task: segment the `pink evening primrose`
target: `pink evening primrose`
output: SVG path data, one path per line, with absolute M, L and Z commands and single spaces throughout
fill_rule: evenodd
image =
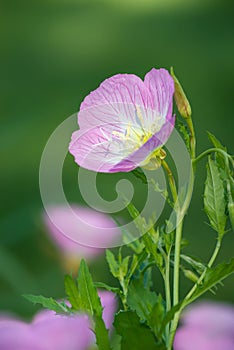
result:
M 44 212 L 43 215 L 43 220 L 47 231 L 53 242 L 57 246 L 64 257 L 69 261 L 75 263 L 76 259 L 84 258 L 90 260 L 104 253 L 104 248 L 117 241 L 121 236 L 121 232 L 112 219 L 108 215 L 96 211 L 90 208 L 76 205 L 69 207 L 58 205 L 56 206 L 51 206 L 49 211 L 50 217 Z M 73 233 L 72 238 L 69 238 L 69 232 Z M 109 227 L 112 230 L 108 230 Z
M 100 172 L 114 173 L 115 172 L 129 172 L 139 166 L 152 170 L 157 168 L 160 164 L 160 159 L 165 158 L 165 153 L 161 149 L 168 139 L 174 127 L 175 118 L 172 114 L 174 86 L 174 81 L 166 69 L 153 69 L 146 74 L 143 82 L 138 76 L 131 74 L 118 74 L 105 80 L 99 87 L 88 95 L 81 104 L 78 116 L 78 122 L 80 129 L 74 132 L 69 147 L 69 151 L 74 157 L 77 164 L 87 169 Z
M 49 310 L 42 310 L 37 313 L 31 323 L 27 323 L 16 319 L 11 316 L 4 315 L 0 315 L 0 349 L 3 350 L 65 350 L 86 350 L 94 345 L 95 341 L 95 337 L 91 327 L 89 317 L 85 314 L 79 314 L 70 317 L 62 315 L 58 315 L 54 312 Z M 103 308 L 103 318 L 107 328 L 111 330 L 115 312 L 117 307 L 117 301 L 114 294 L 110 292 L 99 292 L 99 294 Z
M 211 302 L 200 302 L 187 308 L 182 317 L 182 326 L 177 330 L 174 342 L 174 350 L 234 350 L 234 306 Z

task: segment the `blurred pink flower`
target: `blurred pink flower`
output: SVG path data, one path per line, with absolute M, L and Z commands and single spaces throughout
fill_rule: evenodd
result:
M 99 87 L 88 95 L 82 103 L 78 115 L 78 122 L 80 130 L 74 132 L 72 138 L 69 148 L 70 152 L 75 158 L 76 163 L 81 166 L 88 169 L 101 172 L 127 172 L 132 170 L 139 166 L 144 166 L 150 169 L 158 166 L 157 155 L 160 159 L 160 149 L 167 141 L 174 127 L 174 118 L 172 115 L 172 111 L 174 87 L 174 81 L 166 69 L 153 69 L 147 73 L 143 81 L 135 75 L 131 74 L 118 74 L 105 80 Z
M 90 324 L 88 316 L 84 314 L 80 314 L 76 316 L 69 317 L 65 316 L 57 315 L 52 311 L 44 310 L 38 313 L 34 318 L 31 323 L 26 323 L 8 316 L 0 315 L 0 350 L 54 350 L 87 350 L 89 346 L 95 342 L 94 334 L 90 328 Z M 103 318 L 108 329 L 111 329 L 115 312 L 117 307 L 117 302 L 113 293 L 109 292 L 99 292 L 102 304 L 104 308 L 103 313 Z
M 201 302 L 199 303 L 187 308 L 182 317 L 182 326 L 177 331 L 174 343 L 174 350 L 234 350 L 234 307 L 230 305 L 214 303 L 212 302 Z
M 47 214 L 43 214 L 43 219 L 49 234 L 53 241 L 58 247 L 65 257 L 71 261 L 82 258 L 91 259 L 103 253 L 105 247 L 117 241 L 117 239 L 121 237 L 121 232 L 114 222 L 109 216 L 88 208 L 76 206 L 75 205 L 70 208 L 61 206 L 51 207 L 49 212 L 50 216 L 53 220 L 53 223 L 50 219 Z M 69 238 L 70 233 L 72 233 L 72 238 Z

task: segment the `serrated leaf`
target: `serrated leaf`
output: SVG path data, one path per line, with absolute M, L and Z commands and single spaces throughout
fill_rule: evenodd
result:
M 119 276 L 119 264 L 116 259 L 114 255 L 111 251 L 107 249 L 106 252 L 106 259 L 109 266 L 110 271 L 114 277 L 118 278 Z
M 155 292 L 152 292 L 148 289 L 144 288 L 144 287 L 141 282 L 142 281 L 136 281 L 129 286 L 127 301 L 127 303 L 131 310 L 136 312 L 139 317 L 142 321 L 147 321 L 152 310 L 157 301 L 157 296 Z
M 187 150 L 190 152 L 190 139 L 189 137 L 190 133 L 186 125 L 177 118 L 176 120 L 178 128 L 181 134 L 183 135 Z
M 222 237 L 225 232 L 226 218 L 225 210 L 226 206 L 225 197 L 224 186 L 220 176 L 219 170 L 215 162 L 209 156 L 207 166 L 207 176 L 204 195 L 204 208 L 207 215 L 209 219 L 210 223 L 214 230 L 216 230 L 221 237 Z
M 87 312 L 89 312 L 92 316 L 95 315 L 102 317 L 102 306 L 96 289 L 93 283 L 92 278 L 87 265 L 85 261 L 82 259 L 81 261 L 77 279 L 78 283 L 78 287 L 82 309 Z
M 160 336 L 161 336 L 160 332 L 161 324 L 165 314 L 164 303 L 161 295 L 157 296 L 155 292 L 153 292 L 148 289 L 144 288 L 141 282 L 137 281 L 137 282 L 131 284 L 128 293 L 127 303 L 131 310 L 136 312 L 141 321 L 146 322 L 151 329 L 160 341 Z
M 234 272 L 234 258 L 230 261 L 231 262 L 218 264 L 216 267 L 208 269 L 205 276 L 204 281 L 201 285 L 197 286 L 197 288 L 195 292 L 189 300 L 189 303 L 193 301 L 199 297 L 203 294 L 208 291 Z
M 58 302 L 51 297 L 45 297 L 41 295 L 23 295 L 23 297 L 30 301 L 34 304 L 39 304 L 43 306 L 45 308 L 54 311 L 59 314 L 65 314 L 70 313 L 70 308 L 64 304 L 62 304 Z
M 122 261 L 120 265 L 120 272 L 122 277 L 125 277 L 127 275 L 129 262 L 130 256 L 126 256 Z
M 92 278 L 87 265 L 85 261 L 82 258 L 80 265 L 78 276 L 78 289 L 80 297 L 81 304 L 84 311 L 87 312 L 93 316 L 94 324 L 94 330 L 96 337 L 96 342 L 99 348 L 105 350 L 111 350 L 109 343 L 108 331 L 102 318 L 102 310 L 103 310 L 99 296 L 92 280 Z
M 155 340 L 153 334 L 148 327 L 141 323 L 139 318 L 135 312 L 129 311 L 120 311 L 115 317 L 114 325 L 117 332 L 121 337 L 121 350 L 130 350 L 128 349 L 140 350 L 144 349 L 151 350 L 155 350 L 160 349 L 157 345 Z
M 105 324 L 102 318 L 103 317 L 96 316 L 95 318 L 94 316 L 95 323 L 95 327 L 96 343 L 98 347 L 98 349 L 107 350 L 111 350 L 111 348 L 109 342 L 108 332 L 105 326 Z
M 71 304 L 73 309 L 75 310 L 79 310 L 81 302 L 80 301 L 80 297 L 76 283 L 70 275 L 66 275 L 64 280 L 65 288 L 66 293 Z
M 220 153 L 216 153 L 215 156 L 216 162 L 218 166 L 220 169 L 220 173 L 222 178 L 226 179 L 227 177 L 226 170 L 225 172 L 225 167 L 226 167 L 224 158 Z M 208 133 L 208 137 L 211 142 L 215 148 L 218 148 L 226 152 L 227 152 L 227 150 L 215 136 L 209 132 L 206 133 Z
M 155 335 L 157 336 L 158 340 L 161 340 L 161 336 L 162 336 L 161 332 L 161 328 L 162 322 L 165 316 L 165 313 L 164 302 L 161 295 L 158 295 L 156 302 L 152 309 L 148 319 L 148 323 L 150 327 L 154 332 Z

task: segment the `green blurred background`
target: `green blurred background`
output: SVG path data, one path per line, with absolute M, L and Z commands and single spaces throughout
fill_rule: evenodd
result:
M 67 117 L 77 111 L 83 98 L 106 78 L 117 73 L 135 73 L 141 77 L 153 67 L 169 67 L 173 65 L 192 103 L 198 142 L 198 153 L 209 146 L 205 130 L 211 130 L 232 152 L 233 140 L 234 45 L 234 5 L 233 1 L 179 0 L 48 0 L 18 1 L 1 1 L 0 21 L 1 53 L 1 128 L 0 132 L 1 154 L 1 202 L 0 228 L 1 232 L 0 265 L 0 309 L 11 311 L 23 316 L 29 316 L 35 312 L 35 307 L 21 297 L 22 293 L 34 293 L 63 297 L 63 273 L 55 251 L 47 237 L 41 221 L 42 205 L 39 192 L 38 173 L 41 154 L 50 134 Z M 205 162 L 199 164 L 194 196 L 185 227 L 185 237 L 192 243 L 188 251 L 207 260 L 215 243 L 215 235 L 205 222 L 207 221 L 203 209 L 202 194 L 205 177 Z M 72 157 L 68 155 L 65 163 L 64 184 L 70 201 L 83 202 L 79 192 L 75 191 L 77 172 Z M 216 299 L 234 302 L 234 277 L 227 279 L 224 288 L 218 288 Z M 91 268 L 96 279 L 110 280 L 104 260 L 100 258 Z M 100 181 L 101 192 L 108 197 L 119 175 L 105 175 Z M 220 258 L 228 258 L 233 255 L 234 235 L 230 232 L 225 238 Z M 137 181 L 139 193 L 136 197 L 136 203 L 141 204 L 141 184 Z

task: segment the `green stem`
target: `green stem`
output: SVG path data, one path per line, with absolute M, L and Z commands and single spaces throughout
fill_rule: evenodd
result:
M 178 312 L 176 313 L 171 326 L 169 342 L 168 346 L 168 350 L 171 350 L 172 348 L 173 343 L 175 334 L 178 324 L 181 313 L 186 306 L 190 304 L 189 300 L 193 294 L 196 290 L 198 286 L 203 280 L 205 276 L 207 269 L 205 269 L 195 285 L 192 288 L 186 296 Z M 221 240 L 218 240 L 216 244 L 216 246 L 212 255 L 207 265 L 209 269 L 210 268 L 211 268 L 219 252 L 221 245 Z
M 207 268 L 210 268 L 211 268 L 219 252 L 221 245 L 221 241 L 222 240 L 218 239 L 213 253 L 207 265 L 207 267 L 203 272 L 200 277 L 196 283 L 188 293 L 186 296 L 184 300 L 187 306 L 188 303 L 187 302 L 196 290 L 199 285 L 200 285 L 204 278 L 206 274 Z
M 177 305 L 179 301 L 179 282 L 180 262 L 180 256 L 181 242 L 182 234 L 183 220 L 181 220 L 181 222 L 177 225 L 176 232 L 175 250 L 174 265 L 174 269 L 173 290 L 173 306 Z M 171 350 L 172 348 L 174 337 L 177 327 L 180 315 L 180 312 L 177 312 L 174 317 L 173 322 L 172 320 L 171 326 L 168 344 L 168 350 Z
M 170 283 L 170 253 L 169 251 L 165 264 L 165 272 L 164 283 L 165 287 L 166 305 L 166 311 L 168 312 L 171 308 L 171 300 Z M 170 333 L 170 325 L 169 323 L 166 327 L 166 342 L 168 345 Z
M 234 168 L 234 161 L 232 157 L 233 156 L 231 156 L 223 150 L 218 148 L 210 148 L 199 155 L 199 156 L 192 160 L 193 164 L 195 164 L 203 158 L 208 155 L 214 152 L 220 153 L 220 154 L 224 156 L 226 164 L 227 169 L 228 167 L 228 162 L 229 160 Z
M 173 305 L 174 305 L 178 304 L 179 300 L 179 281 L 180 261 L 180 256 L 181 242 L 182 234 L 183 220 L 181 220 L 181 222 L 177 225 L 176 232 L 175 247 L 174 266 L 174 270 L 173 289 Z

